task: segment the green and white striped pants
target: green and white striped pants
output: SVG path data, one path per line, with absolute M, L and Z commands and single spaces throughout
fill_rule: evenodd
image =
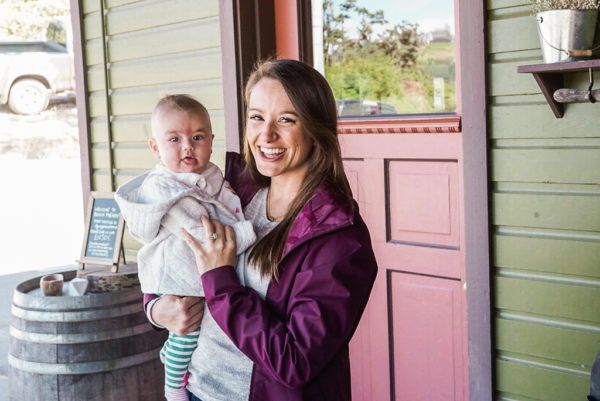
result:
M 183 336 L 170 332 L 167 340 L 161 350 L 160 355 L 165 367 L 165 388 L 178 389 L 184 387 L 186 383 L 186 375 L 193 351 L 195 350 L 200 331 L 200 326 L 193 332 Z

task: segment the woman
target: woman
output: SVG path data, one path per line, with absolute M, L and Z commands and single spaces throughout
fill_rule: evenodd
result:
M 246 170 L 242 172 L 240 162 L 233 154 L 228 155 L 227 178 L 241 198 L 246 218 L 253 222 L 259 239 L 252 250 L 241 255 L 238 263 L 235 254 L 235 238 L 231 228 L 207 219 L 203 220 L 207 238 L 217 237 L 200 243 L 185 232 L 187 244 L 193 249 L 202 278 L 208 312 L 203 318 L 200 338 L 206 342 L 196 350 L 192 359 L 188 389 L 193 393 L 192 400 L 232 399 L 255 400 L 351 400 L 348 345 L 367 302 L 377 270 L 368 231 L 359 214 L 344 173 L 337 135 L 336 104 L 330 88 L 323 76 L 307 65 L 293 60 L 262 62 L 250 77 L 245 92 L 247 115 L 244 143 Z M 202 308 L 198 299 L 169 297 L 155 302 L 149 314 L 155 322 L 175 331 L 184 332 L 198 323 Z

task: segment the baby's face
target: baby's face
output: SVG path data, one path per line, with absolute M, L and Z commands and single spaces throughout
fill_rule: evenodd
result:
M 153 137 L 149 142 L 150 147 L 153 152 L 170 171 L 177 173 L 184 173 L 188 172 L 201 173 L 205 171 L 208 165 L 212 151 L 213 136 L 208 116 L 177 110 L 164 108 L 156 113 L 152 119 L 152 129 Z

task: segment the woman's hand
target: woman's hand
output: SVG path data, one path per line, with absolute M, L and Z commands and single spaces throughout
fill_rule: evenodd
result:
M 184 239 L 195 255 L 196 263 L 198 270 L 201 275 L 208 271 L 221 266 L 229 265 L 235 267 L 237 262 L 235 233 L 231 226 L 226 226 L 216 220 L 211 220 L 202 215 L 202 220 L 206 237 L 203 243 L 199 242 L 183 228 L 181 229 Z
M 185 335 L 191 333 L 199 326 L 203 316 L 205 301 L 204 297 L 184 297 L 167 294 L 163 296 L 153 304 L 150 312 L 153 321 L 170 331 L 178 335 Z

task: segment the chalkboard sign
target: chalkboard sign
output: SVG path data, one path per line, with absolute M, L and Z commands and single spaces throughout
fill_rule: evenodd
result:
M 79 267 L 83 269 L 85 263 L 104 265 L 114 265 L 115 271 L 118 267 L 119 259 L 122 255 L 122 239 L 124 227 L 124 221 L 120 213 L 120 209 L 114 198 L 114 193 L 91 192 L 91 196 L 88 206 L 88 210 L 85 223 L 86 227 Z

